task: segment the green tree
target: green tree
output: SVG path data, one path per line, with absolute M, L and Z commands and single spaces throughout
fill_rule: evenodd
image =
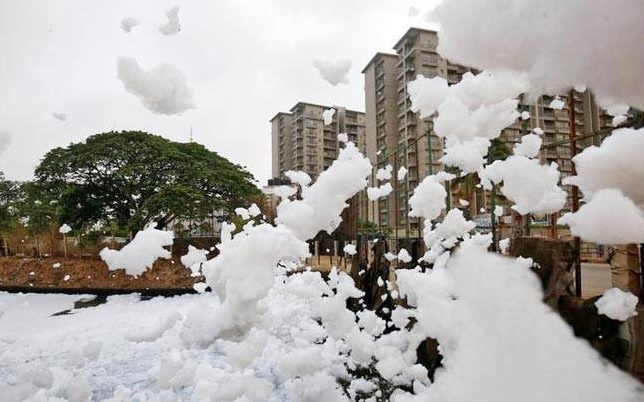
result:
M 98 134 L 90 137 L 84 142 L 72 144 L 65 148 L 56 148 L 47 153 L 35 171 L 38 182 L 57 195 L 61 205 L 61 220 L 78 227 L 91 222 L 116 222 L 119 227 L 132 231 L 140 230 L 147 222 L 155 221 L 161 229 L 174 219 L 198 221 L 208 218 L 216 211 L 232 212 L 236 206 L 247 204 L 249 199 L 259 193 L 251 174 L 242 167 L 234 164 L 199 144 L 173 142 L 162 137 L 139 131 L 125 131 Z
M 488 150 L 487 160 L 489 165 L 490 164 L 497 160 L 504 160 L 512 155 L 512 150 L 508 146 L 505 140 L 501 138 L 496 138 L 491 140 L 491 144 Z
M 491 146 L 489 147 L 487 159 L 488 159 L 488 164 L 490 164 L 497 160 L 504 160 L 510 156 L 512 152 L 503 139 L 496 138 L 491 141 Z M 492 251 L 497 251 L 498 247 L 498 237 L 497 233 L 495 212 L 497 193 L 497 185 L 492 182 L 491 197 L 491 220 L 492 242 Z
M 371 221 L 367 220 L 358 220 L 358 233 L 367 235 L 371 236 L 375 236 L 380 233 L 379 232 L 379 226 L 375 223 Z
M 7 236 L 18 224 L 16 216 L 16 203 L 18 195 L 19 185 L 17 182 L 6 180 L 3 173 L 0 171 L 0 234 L 2 237 L 4 255 L 8 255 L 8 241 Z
M 56 236 L 59 220 L 59 208 L 58 201 L 50 196 L 52 194 L 37 182 L 28 181 L 19 184 L 17 188 L 17 193 L 13 206 L 13 212 L 18 218 L 20 223 L 26 228 L 29 235 L 33 237 L 35 241 L 36 251 L 39 256 L 42 254 L 42 248 L 41 235 L 48 233 L 53 240 Z

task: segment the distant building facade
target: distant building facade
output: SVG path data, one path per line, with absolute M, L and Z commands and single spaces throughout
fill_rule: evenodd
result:
M 339 154 L 341 143 L 338 139 L 339 134 L 346 133 L 349 141 L 353 142 L 362 153 L 366 153 L 367 143 L 365 121 L 365 113 L 348 109 L 340 106 L 329 106 L 304 102 L 297 102 L 288 113 L 284 112 L 277 113 L 271 120 L 272 158 L 272 175 L 274 179 L 284 179 L 286 171 L 292 170 L 306 172 L 314 180 L 336 160 Z M 365 190 L 351 200 L 349 210 L 343 216 L 345 221 L 368 221 L 368 204 Z M 323 112 L 330 109 L 334 110 L 330 125 L 324 124 Z M 342 229 L 348 233 L 348 229 Z
M 287 170 L 300 170 L 309 174 L 314 180 L 337 159 L 340 148 L 338 134 L 345 133 L 370 160 L 374 166 L 370 186 L 378 186 L 375 177 L 376 169 L 393 165 L 391 184 L 394 189 L 390 195 L 373 202 L 368 201 L 364 191 L 351 200 L 351 219 L 357 218 L 359 226 L 376 226 L 380 232 L 396 238 L 421 238 L 422 224 L 421 219 L 409 217 L 409 199 L 417 185 L 427 176 L 446 169 L 439 159 L 443 156 L 444 141 L 434 133 L 432 118 L 421 119 L 418 114 L 413 112 L 406 85 L 421 75 L 429 78 L 442 77 L 451 85 L 460 82 L 464 73 L 479 73 L 475 69 L 450 62 L 437 53 L 438 35 L 435 31 L 411 27 L 394 45 L 392 53 L 376 53 L 363 69 L 365 97 L 365 114 L 342 107 L 299 102 L 287 112 L 279 112 L 271 120 L 272 154 L 272 177 L 284 179 Z M 557 163 L 563 178 L 573 173 L 569 141 L 570 132 L 568 95 L 561 95 L 565 105 L 560 111 L 550 107 L 552 96 L 542 96 L 534 100 L 520 99 L 519 110 L 529 112 L 530 119 L 520 120 L 501 132 L 500 141 L 509 153 L 521 137 L 536 128 L 543 129 L 543 143 L 540 155 L 541 163 Z M 611 118 L 599 109 L 590 91 L 573 91 L 578 152 L 591 145 L 598 145 L 611 128 Z M 448 186 L 448 197 L 452 207 L 459 207 L 466 210 L 467 216 L 483 221 L 490 220 L 489 213 L 493 205 L 490 194 L 467 180 L 454 180 Z M 494 203 L 505 207 L 505 218 L 511 218 L 510 203 L 497 192 Z M 329 109 L 335 109 L 331 124 L 324 125 L 323 112 Z M 399 181 L 396 174 L 400 167 L 408 169 L 405 178 Z M 459 200 L 466 200 L 469 205 L 463 206 Z M 570 209 L 570 197 L 565 209 Z
M 362 71 L 365 77 L 365 98 L 368 154 L 378 168 L 383 168 L 388 164 L 392 165 L 394 172 L 391 183 L 395 190 L 387 197 L 383 197 L 369 206 L 371 221 L 387 231 L 397 228 L 396 237 L 419 237 L 422 227 L 420 219 L 408 217 L 408 201 L 418 183 L 426 176 L 444 169 L 439 161 L 443 148 L 443 140 L 434 134 L 432 119 L 422 119 L 412 111 L 406 85 L 420 75 L 431 78 L 438 76 L 445 78 L 450 84 L 459 82 L 463 74 L 473 69 L 448 62 L 437 54 L 438 37 L 436 32 L 424 29 L 410 28 L 394 45 L 395 54 L 378 53 L 373 57 Z M 400 167 L 405 167 L 408 171 L 406 177 L 399 182 L 395 176 Z
M 365 76 L 365 104 L 366 120 L 365 124 L 367 141 L 366 147 L 367 157 L 371 160 L 375 170 L 385 167 L 389 163 L 389 157 L 395 155 L 398 144 L 398 118 L 397 93 L 398 87 L 397 70 L 398 56 L 394 54 L 382 53 L 377 53 L 362 71 Z M 388 197 L 384 197 L 375 202 L 367 202 L 367 220 L 377 225 L 391 221 L 391 228 L 395 225 L 396 204 L 393 192 Z M 372 174 L 371 186 L 377 186 L 375 179 L 375 174 Z M 392 178 L 392 186 L 398 187 L 396 176 Z
M 290 113 L 278 112 L 270 121 L 271 125 L 272 161 L 272 177 L 277 178 L 282 177 L 284 172 L 292 169 L 293 164 L 292 157 L 293 150 L 292 141 L 292 133 L 293 125 L 292 116 Z
M 365 113 L 351 110 L 337 106 L 327 106 L 303 102 L 298 102 L 288 113 L 282 112 L 276 114 L 271 120 L 272 156 L 272 177 L 277 178 L 285 178 L 284 173 L 289 170 L 304 171 L 314 179 L 323 171 L 329 167 L 337 157 L 340 149 L 339 134 L 346 133 L 350 141 L 354 142 L 361 152 L 365 152 L 366 148 L 365 123 Z M 330 109 L 335 110 L 331 124 L 324 125 L 323 112 Z
M 466 72 L 479 73 L 475 69 L 449 62 L 437 53 L 438 35 L 435 31 L 411 27 L 393 46 L 395 53 L 377 53 L 363 68 L 365 95 L 367 154 L 375 166 L 374 170 L 391 164 L 395 170 L 391 182 L 394 190 L 388 197 L 384 197 L 375 202 L 368 202 L 368 219 L 390 236 L 398 238 L 420 237 L 422 228 L 420 219 L 408 217 L 409 208 L 408 201 L 418 183 L 427 176 L 445 169 L 439 160 L 443 155 L 443 139 L 434 134 L 432 118 L 422 119 L 412 111 L 406 85 L 420 75 L 431 78 L 442 77 L 451 85 L 458 83 Z M 520 109 L 530 113 L 530 120 L 519 120 L 502 132 L 500 139 L 510 152 L 523 135 L 538 127 L 543 130 L 543 143 L 540 158 L 543 163 L 557 162 L 563 178 L 573 173 L 569 142 L 570 131 L 568 97 L 560 96 L 566 105 L 561 111 L 549 107 L 553 97 L 543 96 L 532 102 L 520 102 Z M 610 118 L 597 107 L 592 92 L 574 92 L 575 122 L 576 135 L 582 138 L 577 142 L 579 151 L 590 145 L 598 145 L 603 137 L 590 135 L 610 128 Z M 452 206 L 468 209 L 469 216 L 475 216 L 483 211 L 489 214 L 491 201 L 489 193 L 464 181 L 455 180 L 450 186 L 448 193 Z M 409 170 L 404 180 L 397 181 L 395 173 L 401 166 Z M 510 214 L 509 203 L 501 196 L 497 194 L 496 203 L 506 206 L 506 214 Z M 468 201 L 468 207 L 459 206 L 459 198 Z

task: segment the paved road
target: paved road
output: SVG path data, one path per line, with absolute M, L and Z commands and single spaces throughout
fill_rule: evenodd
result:
M 608 264 L 582 263 L 582 296 L 585 298 L 603 294 L 604 290 L 611 288 L 612 286 L 610 271 L 610 267 Z

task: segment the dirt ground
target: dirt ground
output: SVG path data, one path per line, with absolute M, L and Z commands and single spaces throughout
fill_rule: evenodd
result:
M 107 266 L 103 261 L 94 259 L 69 259 L 53 257 L 39 258 L 11 257 L 0 257 L 0 287 L 23 286 L 38 288 L 58 288 L 77 289 L 81 288 L 118 289 L 191 289 L 196 278 L 190 276 L 191 271 L 180 263 L 178 258 L 168 260 L 160 259 L 155 262 L 152 268 L 137 277 L 127 275 L 123 269 L 109 271 Z M 64 280 L 68 274 L 69 278 Z
M 203 279 L 190 276 L 191 270 L 183 266 L 178 257 L 166 260 L 158 259 L 153 266 L 138 277 L 127 275 L 123 269 L 110 271 L 105 263 L 100 259 L 84 258 L 43 257 L 39 258 L 16 256 L 0 257 L 0 290 L 13 287 L 26 287 L 42 289 L 103 289 L 126 290 L 159 289 L 192 289 L 194 283 Z M 347 269 L 345 260 L 336 260 L 332 261 L 327 257 L 320 257 L 319 265 L 317 259 L 313 259 L 308 263 L 316 269 L 327 273 L 332 265 L 338 265 L 343 270 Z M 64 280 L 68 274 L 69 278 Z

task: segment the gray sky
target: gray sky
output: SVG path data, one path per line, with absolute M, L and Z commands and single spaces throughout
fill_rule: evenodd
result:
M 410 26 L 427 26 L 420 17 L 439 0 L 332 0 L 316 1 L 294 0 L 194 0 L 175 1 L 156 0 L 0 0 L 0 132 L 11 132 L 12 140 L 0 156 L 0 169 L 10 179 L 28 179 L 41 158 L 50 148 L 80 141 L 92 134 L 114 130 L 143 130 L 177 141 L 187 141 L 192 125 L 195 140 L 235 162 L 246 166 L 263 185 L 270 175 L 270 118 L 279 111 L 287 111 L 299 100 L 364 110 L 364 80 L 360 72 L 376 51 L 388 51 Z M 188 83 L 195 92 L 196 108 L 177 116 L 158 115 L 148 111 L 135 96 L 127 92 L 116 76 L 116 61 L 119 56 L 133 57 L 144 70 L 164 62 L 174 65 L 187 75 Z M 332 86 L 321 78 L 312 64 L 313 59 L 334 61 L 347 58 L 353 61 L 347 85 Z M 180 5 L 181 32 L 174 36 L 159 35 L 158 26 L 166 22 L 165 11 L 174 5 Z M 120 29 L 120 21 L 128 17 L 137 18 L 142 23 L 127 34 Z M 421 12 L 416 18 L 408 16 L 412 5 Z M 68 115 L 65 121 L 53 118 L 53 112 Z

